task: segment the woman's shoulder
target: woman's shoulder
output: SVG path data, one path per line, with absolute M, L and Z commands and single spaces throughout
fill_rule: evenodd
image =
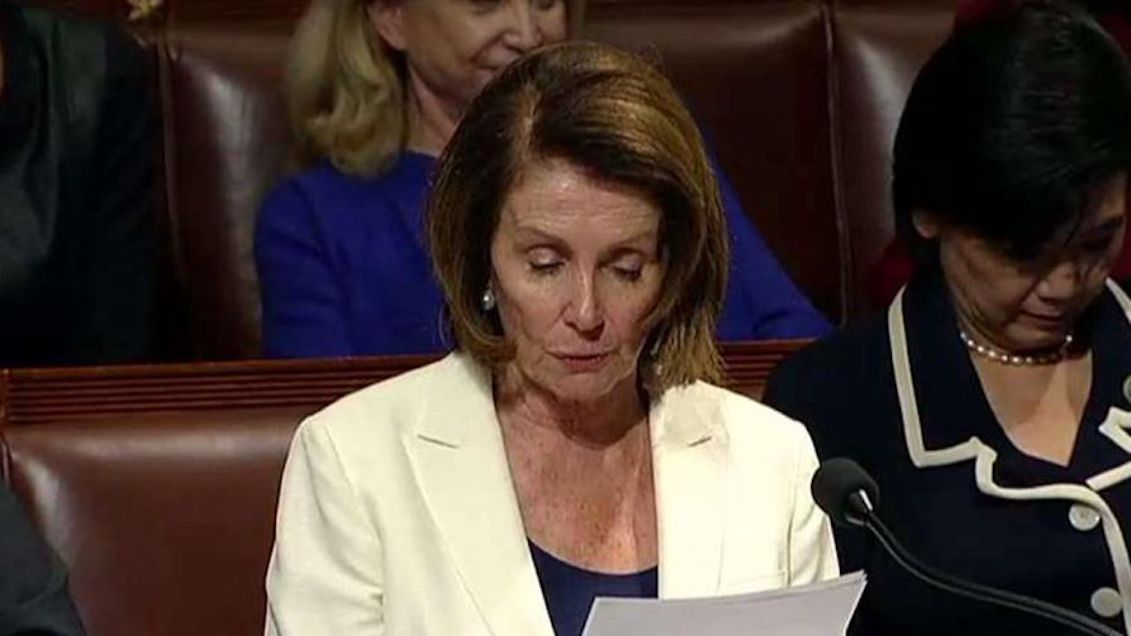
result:
M 883 371 L 890 367 L 890 344 L 885 316 L 876 315 L 858 324 L 840 330 L 815 342 L 783 360 L 771 374 L 767 383 L 764 402 L 774 405 L 787 396 L 803 393 L 851 390 L 880 380 Z
M 669 421 L 680 419 L 688 423 L 693 422 L 705 431 L 720 431 L 733 441 L 749 438 L 764 443 L 774 440 L 793 442 L 808 439 L 801 424 L 783 413 L 744 394 L 709 383 L 700 381 L 682 387 L 671 389 L 664 396 L 665 412 Z
M 336 440 L 339 445 L 355 446 L 359 448 L 379 448 L 382 444 L 396 439 L 409 432 L 429 414 L 439 403 L 460 400 L 481 401 L 485 389 L 486 399 L 490 399 L 490 380 L 476 363 L 461 353 L 452 353 L 436 361 L 388 379 L 380 381 L 342 397 L 304 421 L 301 431 L 317 430 Z
M 401 198 L 421 196 L 427 189 L 428 171 L 427 162 L 411 153 L 406 153 L 387 171 L 378 175 L 364 176 L 349 174 L 340 170 L 327 160 L 322 160 L 303 170 L 285 177 L 270 191 L 264 201 L 263 214 L 267 215 L 299 206 L 303 207 L 320 216 L 336 216 L 361 210 L 372 210 L 374 206 L 393 206 Z
M 891 413 L 896 411 L 894 380 L 886 322 L 879 316 L 871 320 L 841 331 L 799 352 L 779 365 L 768 381 L 762 400 L 768 405 L 805 425 L 821 457 L 844 455 L 858 456 L 857 449 L 868 440 L 888 434 L 887 428 L 878 425 L 888 421 Z
M 364 191 L 373 189 L 373 184 L 379 182 L 380 177 L 367 178 L 350 175 L 339 170 L 328 161 L 322 160 L 307 168 L 283 177 L 270 191 L 265 199 L 264 208 L 265 212 L 282 203 L 288 203 L 299 200 L 312 207 L 323 207 L 317 204 L 329 201 L 346 200 Z
M 795 472 L 814 463 L 815 449 L 809 434 L 803 424 L 747 396 L 725 388 L 702 382 L 698 382 L 686 387 L 673 396 L 683 403 L 668 410 L 665 434 L 675 427 L 682 428 L 676 438 L 691 444 L 707 438 L 720 440 L 724 443 L 733 468 L 746 481 L 768 478 L 777 479 Z M 681 418 L 681 423 L 672 422 L 675 417 Z

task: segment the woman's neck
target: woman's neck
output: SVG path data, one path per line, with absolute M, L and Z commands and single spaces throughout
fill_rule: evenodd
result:
M 1064 466 L 1069 465 L 1092 385 L 1092 355 L 1087 353 L 1053 364 L 1038 366 L 1006 366 L 976 356 L 972 361 L 987 401 L 997 421 L 1011 442 L 1024 453 Z
M 500 418 L 513 424 L 535 427 L 545 435 L 551 435 L 593 450 L 604 449 L 620 445 L 628 439 L 646 431 L 647 415 L 646 408 L 633 378 L 627 378 L 607 393 L 591 401 L 565 401 L 532 382 L 516 370 L 512 369 L 503 372 L 496 383 L 496 400 Z
M 459 121 L 460 108 L 452 105 L 437 94 L 410 68 L 408 82 L 408 134 L 407 146 L 410 150 L 433 156 L 438 156 L 454 133 Z

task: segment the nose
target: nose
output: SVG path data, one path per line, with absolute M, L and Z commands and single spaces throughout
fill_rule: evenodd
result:
M 542 44 L 543 36 L 530 0 L 512 0 L 508 27 L 505 40 L 508 46 L 520 54 L 533 50 Z
M 604 317 L 603 312 L 596 289 L 593 276 L 582 273 L 574 277 L 569 303 L 565 313 L 565 320 L 567 324 L 584 336 L 590 338 L 599 337 L 604 325 Z
M 1055 303 L 1062 303 L 1072 299 L 1079 292 L 1082 281 L 1081 265 L 1073 259 L 1066 259 L 1058 264 L 1039 282 L 1036 290 L 1039 297 L 1046 302 Z

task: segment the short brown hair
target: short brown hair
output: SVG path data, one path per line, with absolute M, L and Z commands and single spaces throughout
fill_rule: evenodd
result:
M 725 293 L 728 264 L 728 240 L 718 188 L 697 127 L 668 80 L 650 64 L 636 55 L 601 45 L 575 42 L 549 47 L 528 55 L 503 72 L 472 102 L 440 161 L 428 209 L 428 228 L 435 271 L 445 293 L 450 321 L 460 348 L 493 369 L 513 358 L 513 348 L 504 338 L 497 316 L 483 312 L 479 303 L 491 277 L 490 248 L 506 196 L 526 165 L 541 159 L 563 159 L 598 178 L 631 187 L 650 197 L 662 211 L 660 242 L 668 265 L 661 295 L 647 322 L 651 331 L 639 369 L 649 389 L 655 391 L 700 380 L 720 381 L 722 372 L 713 332 Z

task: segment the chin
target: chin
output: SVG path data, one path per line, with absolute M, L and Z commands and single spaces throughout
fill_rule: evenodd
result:
M 1055 327 L 1051 325 L 1047 327 L 1029 326 L 1019 330 L 1010 337 L 1011 349 L 1017 351 L 1029 351 L 1056 348 L 1063 343 L 1068 333 L 1067 327 L 1059 326 Z
M 544 375 L 540 379 L 539 383 L 561 401 L 582 403 L 595 401 L 613 392 L 623 385 L 625 380 L 630 377 L 632 373 L 625 373 L 623 369 L 607 367 L 599 370 L 588 372 L 571 372 L 558 369 Z
M 546 385 L 559 400 L 567 402 L 577 402 L 581 403 L 595 401 L 614 390 L 616 383 L 602 374 L 568 374 L 550 378 Z

